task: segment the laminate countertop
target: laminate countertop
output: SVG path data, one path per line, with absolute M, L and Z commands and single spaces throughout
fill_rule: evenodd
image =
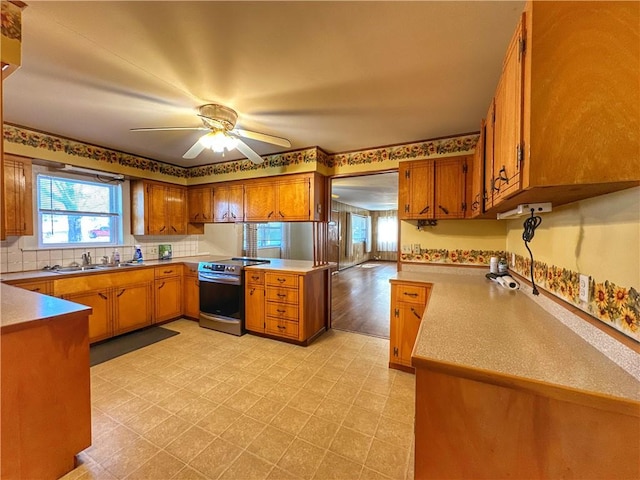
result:
M 335 268 L 335 264 L 330 263 L 325 265 L 315 266 L 312 261 L 300 260 L 295 260 L 275 259 L 271 258 L 269 263 L 262 264 L 246 267 L 247 269 L 256 270 L 272 270 L 300 274 L 305 274 L 314 271 L 330 269 Z
M 0 285 L 0 320 L 1 330 L 3 334 L 35 326 L 40 322 L 44 322 L 54 319 L 59 319 L 80 314 L 88 316 L 91 312 L 91 308 L 75 303 L 54 297 L 40 294 L 8 285 Z
M 532 297 L 529 286 L 521 285 L 521 290 L 510 291 L 484 277 L 485 270 L 442 267 L 431 269 L 427 267 L 413 272 L 400 271 L 394 279 L 432 283 L 431 295 L 417 337 L 412 356 L 414 364 L 441 370 L 450 370 L 461 376 L 483 380 L 500 378 L 500 382 L 519 385 L 530 390 L 557 388 L 631 401 L 640 407 L 640 355 L 613 339 L 578 317 L 573 329 L 571 322 L 561 322 L 562 308 L 552 314 L 544 303 L 553 301 L 543 297 Z

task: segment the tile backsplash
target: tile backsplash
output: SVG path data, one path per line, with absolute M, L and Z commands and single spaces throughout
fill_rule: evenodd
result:
M 34 249 L 24 249 L 23 244 L 23 237 L 9 237 L 0 243 L 0 273 L 8 273 L 42 269 L 47 266 L 59 265 L 66 266 L 74 262 L 81 263 L 83 253 L 90 252 L 93 263 L 100 263 L 102 256 L 111 256 L 116 248 L 120 254 L 121 261 L 133 259 L 134 245 L 140 245 L 145 259 L 158 259 L 157 249 L 159 244 L 171 244 L 173 258 L 198 255 L 198 236 L 193 235 L 171 237 L 160 236 L 130 237 L 130 241 L 126 245 L 105 247 Z

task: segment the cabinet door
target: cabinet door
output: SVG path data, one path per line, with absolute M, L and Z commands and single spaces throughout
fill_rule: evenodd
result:
M 145 283 L 127 285 L 115 288 L 113 292 L 114 306 L 114 334 L 118 334 L 138 329 L 151 324 L 152 320 L 153 306 L 152 302 L 153 294 L 153 285 L 150 281 Z
M 261 183 L 245 185 L 244 190 L 245 221 L 277 221 L 278 217 L 276 214 L 276 190 L 273 184 Z
M 494 103 L 492 99 L 487 115 L 485 133 L 485 138 L 484 177 L 484 211 L 491 209 L 494 204 L 494 193 L 496 188 L 494 174 L 493 175 L 494 161 L 494 140 L 495 112 Z
M 166 277 L 155 280 L 155 322 L 158 322 L 171 319 L 176 318 L 182 315 L 182 279 L 180 275 L 173 277 Z
M 165 235 L 169 233 L 167 220 L 168 214 L 165 207 L 165 199 L 166 191 L 165 186 L 153 184 L 148 184 L 146 190 L 147 195 L 145 200 L 148 204 L 147 212 L 148 210 L 147 234 L 154 235 Z
M 258 332 L 265 332 L 265 288 L 251 285 L 247 285 L 245 295 L 245 326 L 247 330 Z
M 493 174 L 499 188 L 494 199 L 494 204 L 516 192 L 520 189 L 520 161 L 522 157 L 522 107 L 523 95 L 522 90 L 523 78 L 521 47 L 523 29 L 522 22 L 520 22 L 508 48 L 504 62 L 502 74 L 497 88 L 495 100 L 495 128 L 494 161 Z
M 189 188 L 187 194 L 188 220 L 194 223 L 205 223 L 213 221 L 213 204 L 212 187 L 203 187 L 201 188 Z
M 417 219 L 429 219 L 434 218 L 434 179 L 434 160 L 424 160 L 417 162 L 413 162 L 409 174 L 409 186 L 410 192 L 408 210 L 408 218 Z
M 310 216 L 309 196 L 310 194 L 310 182 L 308 178 L 291 180 L 282 180 L 277 183 L 277 206 L 276 219 L 282 221 L 300 221 L 309 220 Z
M 484 184 L 483 180 L 484 166 L 484 157 L 485 121 L 482 119 L 479 139 L 471 162 L 471 166 L 467 168 L 467 180 L 466 207 L 465 217 L 472 218 L 476 217 L 484 212 L 483 193 Z
M 229 214 L 228 201 L 228 186 L 215 186 L 213 193 L 214 219 L 215 222 L 227 222 Z
M 186 208 L 186 190 L 181 187 L 166 187 L 166 197 L 168 217 L 169 222 L 168 229 L 164 234 L 178 235 L 182 235 L 186 234 L 187 215 Z
M 68 294 L 63 295 L 62 298 L 77 303 L 87 306 L 92 308 L 92 313 L 89 317 L 89 342 L 93 343 L 113 336 L 111 293 L 107 290 L 99 290 L 97 291 L 91 291 Z
M 464 218 L 465 180 L 465 157 L 458 157 L 460 158 L 445 160 L 438 160 L 435 165 L 435 207 L 434 218 L 441 219 Z
M 411 360 L 411 356 L 423 314 L 425 309 L 425 305 L 419 305 L 403 304 L 399 307 L 400 313 L 400 324 L 401 332 L 399 353 L 400 363 L 407 366 L 412 366 Z
M 16 236 L 33 235 L 32 194 L 32 172 L 31 161 L 28 159 L 21 159 L 10 156 L 5 156 L 3 173 L 4 175 L 4 193 L 5 211 L 4 218 L 6 235 Z
M 228 221 L 233 222 L 237 222 L 242 221 L 244 213 L 244 189 L 242 185 L 234 185 L 227 188 L 228 192 Z
M 197 275 L 185 275 L 184 280 L 184 315 L 190 318 L 197 319 L 199 318 L 199 281 Z

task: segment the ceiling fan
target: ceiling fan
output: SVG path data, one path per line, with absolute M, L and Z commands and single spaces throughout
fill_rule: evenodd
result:
M 204 125 L 200 127 L 164 127 L 134 128 L 130 131 L 158 131 L 181 130 L 196 130 L 207 131 L 182 157 L 186 159 L 194 159 L 207 148 L 217 152 L 235 149 L 239 151 L 255 164 L 262 164 L 264 159 L 238 137 L 242 137 L 288 148 L 292 145 L 287 139 L 242 129 L 235 128 L 238 115 L 233 109 L 217 104 L 205 104 L 198 108 L 198 114 Z

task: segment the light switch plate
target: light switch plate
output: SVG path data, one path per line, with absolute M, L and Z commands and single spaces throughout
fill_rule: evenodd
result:
M 589 276 L 580 274 L 579 277 L 579 299 L 583 302 L 587 303 L 589 300 L 589 284 L 590 278 Z

